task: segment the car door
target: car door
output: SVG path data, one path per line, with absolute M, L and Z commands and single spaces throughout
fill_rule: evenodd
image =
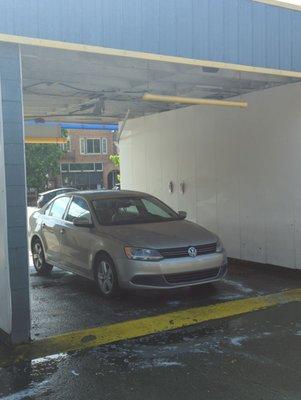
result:
M 73 196 L 71 203 L 65 216 L 64 227 L 63 226 L 64 232 L 62 236 L 61 247 L 61 259 L 63 264 L 75 272 L 88 276 L 90 275 L 89 266 L 89 261 L 91 253 L 91 247 L 93 240 L 93 228 L 89 227 L 80 227 L 73 224 L 74 218 L 83 218 L 92 220 L 90 208 L 86 200 L 79 196 Z
M 41 234 L 47 261 L 60 262 L 60 250 L 61 242 L 63 217 L 67 209 L 67 207 L 70 201 L 70 197 L 64 196 L 65 197 L 60 197 L 54 200 L 49 209 L 46 209 L 46 212 L 43 217 L 41 224 Z

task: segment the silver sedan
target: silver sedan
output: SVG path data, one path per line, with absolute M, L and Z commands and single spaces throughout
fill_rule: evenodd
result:
M 94 280 L 101 294 L 106 297 L 114 296 L 122 289 L 167 289 L 198 285 L 222 279 L 227 271 L 227 258 L 222 243 L 217 236 L 195 223 L 187 221 L 185 211 L 176 212 L 155 197 L 144 193 L 129 191 L 92 191 L 88 192 L 75 192 L 57 197 L 31 216 L 29 222 L 31 247 L 34 265 L 39 274 L 51 273 L 53 265 Z

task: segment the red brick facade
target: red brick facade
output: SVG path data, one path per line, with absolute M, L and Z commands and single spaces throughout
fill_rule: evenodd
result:
M 109 158 L 111 154 L 116 154 L 116 149 L 114 143 L 114 135 L 111 131 L 88 130 L 68 130 L 68 137 L 70 141 L 70 147 L 64 155 L 61 160 L 61 165 L 72 164 L 79 164 L 102 163 L 103 171 L 98 173 L 102 175 L 103 185 L 104 188 L 108 188 L 108 177 L 110 172 L 116 170 L 115 165 L 111 162 Z M 80 143 L 80 139 L 103 139 L 103 138 L 107 139 L 107 154 L 85 154 L 81 154 Z M 66 183 L 66 182 L 61 182 L 63 187 Z M 64 172 L 60 175 L 63 176 Z M 79 171 L 78 174 L 82 174 Z M 88 182 L 85 184 L 88 185 Z

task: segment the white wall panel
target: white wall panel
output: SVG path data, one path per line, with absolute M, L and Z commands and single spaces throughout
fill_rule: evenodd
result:
M 196 186 L 195 182 L 196 172 L 196 153 L 195 149 L 196 135 L 196 122 L 192 110 L 188 108 L 182 110 L 182 112 L 176 114 L 177 138 L 177 160 L 176 164 L 177 170 L 177 182 L 176 189 L 178 193 L 178 210 L 183 210 L 187 211 L 188 219 L 195 221 L 197 220 L 196 211 Z M 180 189 L 181 183 L 184 183 L 184 194 Z
M 198 222 L 215 232 L 218 232 L 217 215 L 217 193 L 216 188 L 217 178 L 215 156 L 215 134 L 211 134 L 214 132 L 214 115 L 212 114 L 208 115 L 208 117 L 204 117 L 204 113 L 199 113 L 199 107 L 190 108 L 195 122 L 195 128 L 194 132 L 195 136 L 196 177 L 195 175 L 196 195 L 196 218 Z
M 128 131 L 123 131 L 122 136 L 122 143 L 123 155 L 120 160 L 120 168 L 123 172 L 122 176 L 123 178 L 121 183 L 122 189 L 125 189 L 132 188 L 134 184 L 133 181 L 133 172 L 132 165 L 133 167 L 132 146 L 132 132 Z
M 178 137 L 180 133 L 177 128 L 177 121 L 172 113 L 164 113 L 163 118 L 158 119 L 158 130 L 160 137 L 160 142 L 161 150 L 160 148 L 162 175 L 162 187 L 161 194 L 157 193 L 158 196 L 176 210 L 179 210 L 178 191 L 179 187 L 178 186 Z M 174 182 L 174 193 L 169 193 L 169 182 Z M 154 162 L 158 162 L 158 159 L 154 159 Z
M 219 234 L 224 242 L 230 256 L 264 263 L 301 268 L 301 114 L 299 109 L 301 102 L 301 84 L 294 84 L 254 93 L 244 96 L 250 105 L 247 110 L 226 109 L 205 107 L 192 107 L 128 121 L 126 129 L 131 131 L 130 139 L 125 138 L 120 142 L 122 165 L 121 170 L 123 187 L 145 190 L 159 197 L 177 210 L 184 209 L 188 211 L 189 218 Z M 172 195 L 168 193 L 168 183 L 171 179 L 175 184 L 175 191 Z M 186 189 L 184 195 L 179 192 L 180 181 L 185 181 Z

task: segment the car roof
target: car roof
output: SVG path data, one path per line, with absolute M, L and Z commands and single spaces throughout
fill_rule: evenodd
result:
M 148 196 L 150 196 L 147 194 L 142 192 L 126 190 L 122 190 L 118 191 L 114 190 L 95 190 L 91 191 L 80 191 L 72 192 L 72 194 L 66 194 L 69 195 L 78 195 L 88 200 L 93 200 L 109 198 L 135 197 Z M 64 194 L 61 195 L 64 196 Z
M 78 190 L 73 188 L 67 187 L 69 188 L 65 187 L 67 188 L 63 187 L 65 188 L 58 188 L 43 192 L 39 193 L 39 195 L 51 194 L 51 193 L 63 190 L 74 191 Z

